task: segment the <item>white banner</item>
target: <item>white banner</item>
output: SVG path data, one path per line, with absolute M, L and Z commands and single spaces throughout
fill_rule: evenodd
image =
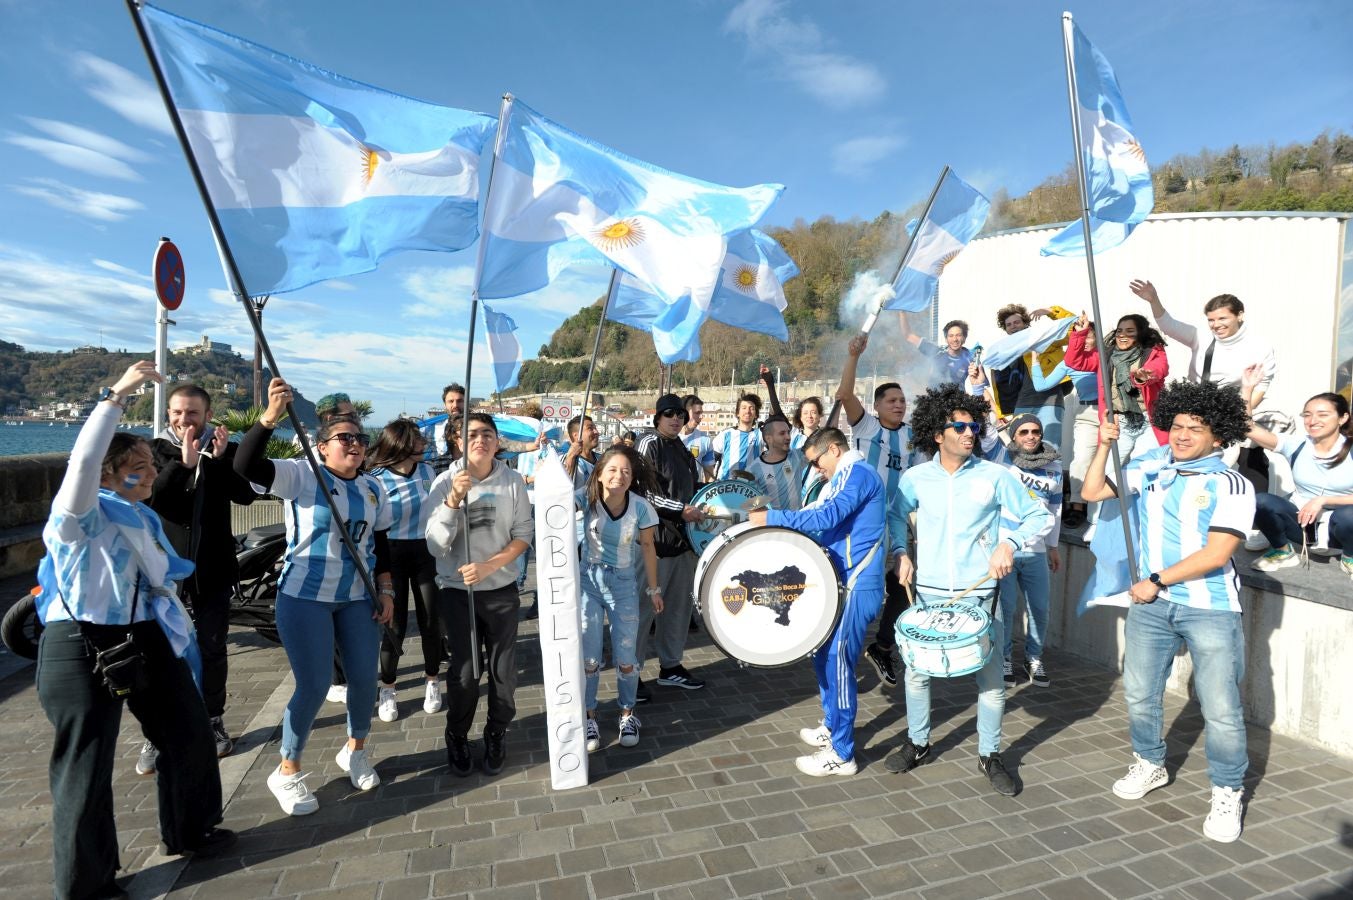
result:
M 581 641 L 578 558 L 575 524 L 574 487 L 558 455 L 551 447 L 536 469 L 535 493 L 537 597 L 539 601 L 539 625 L 552 788 L 560 790 L 588 785 L 588 764 L 584 732 L 584 678 Z

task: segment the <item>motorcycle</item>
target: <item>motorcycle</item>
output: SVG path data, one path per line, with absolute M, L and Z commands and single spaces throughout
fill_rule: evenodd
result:
M 264 638 L 274 643 L 280 643 L 275 617 L 276 594 L 286 543 L 285 526 L 280 524 L 254 528 L 242 538 L 236 538 L 236 556 L 239 575 L 233 587 L 229 618 L 230 624 L 252 628 Z M 36 660 L 38 644 L 44 626 L 36 614 L 36 600 L 41 588 L 35 587 L 9 609 L 0 622 L 0 639 L 14 654 Z

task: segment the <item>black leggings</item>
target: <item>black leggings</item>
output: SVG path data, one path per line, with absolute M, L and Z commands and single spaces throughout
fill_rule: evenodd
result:
M 380 655 L 380 678 L 387 687 L 395 683 L 408 619 L 409 595 L 413 594 L 416 618 L 420 635 L 425 676 L 430 679 L 437 676 L 446 655 L 436 610 L 436 564 L 423 539 L 394 539 L 389 542 L 391 553 L 391 570 L 395 595 L 393 603 L 393 617 L 389 627 L 383 631 Z

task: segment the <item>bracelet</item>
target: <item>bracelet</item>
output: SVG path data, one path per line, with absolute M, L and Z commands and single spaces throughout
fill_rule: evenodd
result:
M 652 587 L 644 589 L 646 596 L 651 597 L 655 596 L 655 595 L 659 596 L 663 593 L 661 587 Z
M 392 585 L 384 585 L 378 587 L 378 596 L 396 596 Z
M 277 426 L 277 422 L 271 422 L 261 417 L 257 421 L 256 423 L 269 430 L 274 430 Z

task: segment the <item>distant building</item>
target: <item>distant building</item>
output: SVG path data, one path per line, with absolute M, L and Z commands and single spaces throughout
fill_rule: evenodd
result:
M 71 351 L 73 356 L 74 355 L 106 354 L 108 351 L 104 348 L 91 345 L 87 345 L 78 347 Z
M 214 353 L 226 355 L 234 354 L 231 344 L 209 340 L 209 335 L 203 335 L 200 343 L 188 345 L 182 348 L 177 352 L 193 355 L 205 355 Z

